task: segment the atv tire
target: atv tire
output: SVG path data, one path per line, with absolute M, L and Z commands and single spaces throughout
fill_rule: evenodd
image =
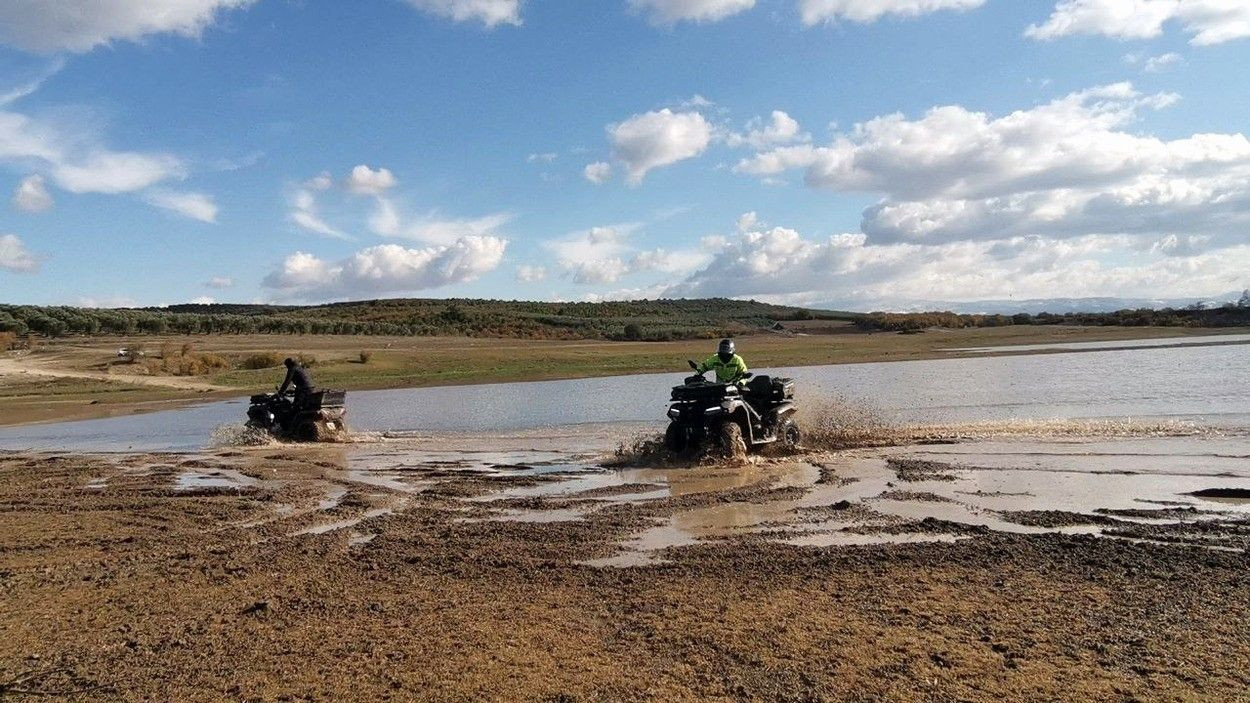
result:
M 723 423 L 719 429 L 719 439 L 720 449 L 724 458 L 731 461 L 744 461 L 747 455 L 747 448 L 741 427 L 737 422 L 729 421 Z
M 667 450 L 676 454 L 682 454 L 686 452 L 689 446 L 689 439 L 687 429 L 674 423 L 670 423 L 665 432 L 664 445 Z
M 783 422 L 778 435 L 782 443 L 787 449 L 794 450 L 798 449 L 802 440 L 802 433 L 797 423 L 793 419 L 789 419 Z

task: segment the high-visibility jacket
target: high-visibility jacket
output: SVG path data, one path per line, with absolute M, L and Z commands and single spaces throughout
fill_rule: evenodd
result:
M 747 366 L 742 358 L 736 354 L 727 362 L 721 360 L 719 354 L 712 356 L 699 365 L 698 370 L 701 374 L 710 371 L 715 371 L 717 381 L 721 383 L 733 383 L 741 380 L 748 371 Z

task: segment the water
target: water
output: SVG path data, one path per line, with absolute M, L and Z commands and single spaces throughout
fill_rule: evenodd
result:
M 1002 353 L 1008 352 L 1013 353 L 1035 351 L 1070 350 L 1074 351 L 1089 350 L 1124 349 L 1202 345 L 1245 344 L 1250 343 L 1250 334 L 1229 334 L 1128 340 L 1117 340 L 1082 342 L 1058 342 L 1034 344 L 959 348 L 948 348 L 943 351 L 977 354 Z
M 799 383 L 799 403 L 836 395 L 862 399 L 904 422 L 964 422 L 1074 418 L 1164 418 L 1240 427 L 1250 425 L 1250 346 L 1222 345 L 967 358 L 777 369 L 756 371 L 791 376 Z M 674 373 L 559 381 L 362 392 L 349 393 L 349 423 L 353 430 L 394 432 L 497 431 L 590 423 L 663 422 L 669 389 L 686 375 L 678 368 Z M 103 451 L 193 450 L 209 445 L 214 427 L 243 422 L 247 400 L 241 399 L 158 413 L 95 420 L 0 429 L 0 449 L 45 449 Z

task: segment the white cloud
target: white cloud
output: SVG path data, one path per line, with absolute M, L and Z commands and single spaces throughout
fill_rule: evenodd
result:
M 755 0 L 629 0 L 629 5 L 632 10 L 645 13 L 653 24 L 669 26 L 683 21 L 700 22 L 715 22 L 754 8 Z
M 1144 68 L 1146 72 L 1154 73 L 1162 71 L 1166 67 L 1180 63 L 1184 60 L 1178 53 L 1171 52 L 1148 58 L 1145 63 Z
M 0 235 L 0 268 L 7 271 L 28 273 L 38 271 L 39 263 L 36 257 L 26 249 L 20 238 L 12 234 Z
M 180 161 L 171 155 L 125 152 L 98 151 L 79 159 L 60 163 L 53 169 L 53 175 L 59 186 L 72 193 L 94 193 L 117 194 L 141 190 L 168 179 L 184 177 L 185 172 Z
M 318 191 L 325 191 L 329 189 L 333 186 L 333 179 L 329 171 L 322 171 L 321 173 L 305 182 L 303 187 L 309 190 Z
M 963 11 L 977 8 L 984 4 L 986 0 L 799 0 L 800 15 L 803 23 L 810 26 L 824 22 L 834 22 L 842 19 L 862 23 L 872 23 L 887 15 L 903 17 L 913 17 L 945 10 Z
M 210 195 L 194 192 L 182 192 L 163 190 L 154 190 L 145 194 L 145 200 L 153 205 L 205 223 L 215 223 L 218 212 L 218 207 Z
M 345 181 L 345 187 L 351 192 L 358 195 L 380 196 L 396 185 L 397 181 L 391 171 L 385 168 L 374 170 L 364 164 L 355 166 Z M 320 186 L 319 177 L 313 181 Z
M 807 142 L 811 139 L 810 135 L 802 132 L 799 123 L 784 111 L 776 110 L 771 113 L 770 120 L 766 123 L 759 117 L 747 124 L 748 133 L 744 134 L 733 133 L 728 136 L 727 142 L 730 147 L 748 146 L 754 149 L 761 150 L 776 146 L 798 142 Z
M 189 301 L 190 304 L 199 305 L 211 305 L 216 303 L 216 299 L 211 296 L 199 296 L 194 298 Z
M 115 40 L 136 41 L 149 34 L 172 33 L 195 37 L 213 22 L 220 11 L 249 5 L 254 0 L 3 0 L 0 4 L 0 42 L 26 50 L 42 52 L 72 51 L 83 52 Z
M 525 283 L 536 283 L 546 280 L 548 273 L 546 268 L 541 266 L 525 265 L 519 265 L 516 269 L 515 277 L 517 281 Z
M 479 21 L 490 29 L 502 24 L 521 25 L 521 0 L 406 0 L 409 4 L 418 9 L 457 21 Z
M 221 290 L 231 288 L 235 286 L 235 281 L 232 277 L 219 276 L 210 278 L 205 284 L 206 287 Z
M 367 294 L 384 294 L 424 290 L 471 281 L 495 269 L 501 262 L 507 246 L 507 240 L 493 237 L 466 237 L 450 245 L 413 249 L 391 244 L 381 245 L 364 249 L 343 260 L 328 262 L 306 253 L 298 252 L 290 256 L 263 280 L 263 286 L 279 291 L 284 297 L 312 300 Z
M 1241 241 L 1217 251 L 1150 253 L 1147 238 L 1119 235 L 1089 235 L 1068 239 L 1024 236 L 985 241 L 965 241 L 930 244 L 899 243 L 871 244 L 862 233 L 839 234 L 822 238 L 809 238 L 792 229 L 777 227 L 744 232 L 728 237 L 708 265 L 662 293 L 667 297 L 727 296 L 804 303 L 833 303 L 855 308 L 895 307 L 915 300 L 962 301 L 989 299 L 1053 298 L 1057 290 L 1070 297 L 1191 297 L 1244 287 L 1250 262 L 1250 246 Z M 1136 256 L 1122 260 L 1114 255 L 1129 250 L 1140 252 Z
M 707 254 L 701 251 L 656 249 L 641 252 L 629 244 L 629 236 L 639 228 L 640 224 L 626 224 L 609 227 L 597 227 L 575 233 L 563 238 L 544 242 L 543 246 L 555 256 L 556 265 L 577 284 L 586 285 L 612 284 L 627 276 L 645 272 L 656 272 L 676 274 L 692 271 L 707 261 Z
M 700 155 L 706 150 L 712 139 L 713 129 L 701 113 L 695 112 L 674 113 L 671 109 L 665 109 L 634 116 L 619 124 L 610 126 L 608 130 L 616 156 L 626 167 L 628 183 L 638 185 L 650 170 L 669 165 Z
M 86 296 L 81 296 L 76 299 L 76 303 L 77 307 L 110 309 L 123 308 L 132 308 L 137 306 L 137 301 L 130 297 L 122 295 L 114 295 L 103 298 L 98 298 Z
M 1061 237 L 1097 233 L 1164 234 L 1174 232 L 1235 236 L 1250 226 L 1250 143 L 1244 134 L 1200 134 L 1170 141 L 1126 131 L 1141 110 L 1167 107 L 1177 98 L 1171 95 L 1143 95 L 1124 83 L 1079 92 L 1036 107 L 997 117 L 955 106 L 935 107 L 916 121 L 896 114 L 870 120 L 822 147 L 803 145 L 768 150 L 737 164 L 738 172 L 770 176 L 792 169 L 804 169 L 808 185 L 839 191 L 882 194 L 885 199 L 865 212 L 863 230 L 877 241 L 985 239 L 1034 234 Z
M 326 222 L 320 215 L 316 197 L 312 191 L 307 188 L 299 188 L 290 197 L 291 210 L 288 214 L 288 219 L 303 229 L 317 235 L 339 239 L 351 239 L 344 232 Z
M 613 171 L 612 167 L 609 163 L 603 162 L 596 162 L 587 165 L 583 172 L 584 178 L 591 183 L 598 185 L 605 183 L 611 179 Z
M 50 209 L 54 203 L 53 199 L 46 187 L 42 176 L 36 174 L 24 178 L 20 183 L 13 196 L 12 201 L 14 207 L 23 212 L 32 213 L 44 212 Z
M 1161 35 L 1165 24 L 1172 21 L 1179 23 L 1195 45 L 1212 45 L 1250 36 L 1250 4 L 1240 0 L 1060 0 L 1045 23 L 1027 27 L 1026 36 L 1041 40 L 1050 40 L 1076 34 L 1102 35 L 1119 39 L 1146 39 Z
M 551 152 L 546 152 L 544 153 L 532 153 L 528 155 L 527 160 L 528 163 L 552 163 L 558 158 L 558 154 Z
M 513 218 L 509 213 L 496 213 L 474 218 L 446 218 L 433 214 L 412 218 L 401 215 L 394 201 L 379 196 L 374 210 L 368 219 L 368 225 L 373 232 L 382 236 L 408 239 L 433 244 L 448 245 L 467 237 L 500 237 L 499 230 Z

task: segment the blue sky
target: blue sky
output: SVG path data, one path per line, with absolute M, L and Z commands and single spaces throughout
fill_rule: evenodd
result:
M 1211 296 L 1250 286 L 1250 143 L 1244 135 L 1250 110 L 1250 6 L 1216 0 L 363 0 L 0 0 L 0 301 L 100 305 L 323 300 L 409 296 L 584 300 L 719 295 L 866 309 L 987 298 Z

